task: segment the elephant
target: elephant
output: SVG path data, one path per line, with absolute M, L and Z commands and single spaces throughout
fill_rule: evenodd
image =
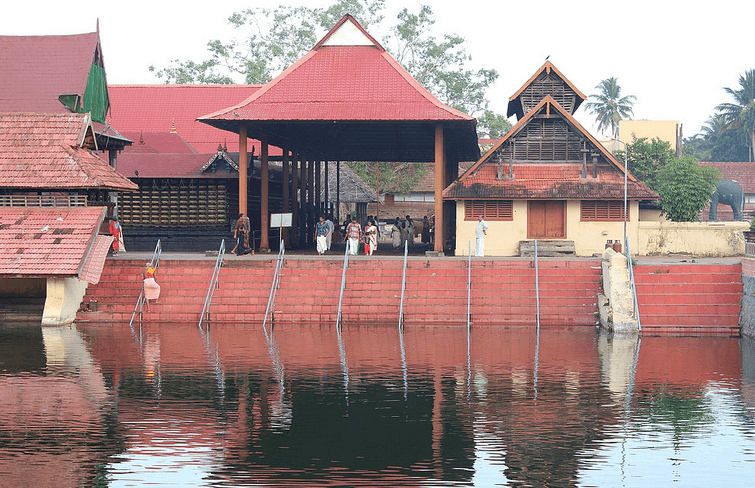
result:
M 709 221 L 714 221 L 718 220 L 717 215 L 717 207 L 719 203 L 727 205 L 731 207 L 733 211 L 733 217 L 735 221 L 742 220 L 743 191 L 740 185 L 735 181 L 727 179 L 723 179 L 716 184 L 716 189 L 711 198 L 709 217 Z

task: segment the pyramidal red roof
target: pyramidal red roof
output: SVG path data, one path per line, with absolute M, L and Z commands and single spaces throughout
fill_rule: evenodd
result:
M 260 88 L 261 85 L 108 85 L 111 106 L 109 123 L 136 143 L 139 139 L 138 133 L 166 134 L 177 133 L 199 153 L 215 153 L 220 143 L 231 152 L 238 151 L 238 137 L 233 134 L 197 121 L 196 119 L 204 114 L 237 104 L 246 99 Z M 259 146 L 255 147 L 255 154 L 259 154 Z M 164 152 L 173 152 L 165 148 Z
M 199 120 L 302 121 L 474 121 L 473 117 L 445 105 L 412 78 L 364 29 L 352 16 L 346 14 L 313 49 L 277 77 L 240 104 L 203 116 Z
M 22 112 L 61 113 L 70 111 L 57 99 L 61 94 L 77 94 L 83 96 L 99 39 L 99 32 L 73 35 L 33 36 L 0 36 L 0 106 L 0 112 Z

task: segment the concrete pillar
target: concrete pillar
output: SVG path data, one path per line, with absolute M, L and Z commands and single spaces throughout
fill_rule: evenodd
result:
M 72 323 L 75 319 L 76 315 L 87 289 L 88 283 L 75 277 L 69 277 L 67 278 L 48 278 L 47 282 L 46 299 L 42 319 L 42 325 L 54 326 Z

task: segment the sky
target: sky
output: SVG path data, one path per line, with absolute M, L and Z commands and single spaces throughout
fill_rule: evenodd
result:
M 585 95 L 597 94 L 596 85 L 605 78 L 616 77 L 624 95 L 636 95 L 633 120 L 676 120 L 682 123 L 684 137 L 694 136 L 719 104 L 731 100 L 722 87 L 738 88 L 739 76 L 749 69 L 755 69 L 755 53 L 752 30 L 755 3 L 747 0 L 718 0 L 714 2 L 663 0 L 608 1 L 604 0 L 542 0 L 538 2 L 489 0 L 386 0 L 386 26 L 391 25 L 400 9 L 418 12 L 421 3 L 432 5 L 436 21 L 434 33 L 439 38 L 448 33 L 464 37 L 473 68 L 497 69 L 500 78 L 487 92 L 491 110 L 505 115 L 509 98 L 534 74 L 547 58 Z M 327 6 L 334 2 L 322 0 L 291 2 L 213 0 L 208 2 L 144 1 L 111 2 L 83 0 L 68 2 L 44 0 L 33 2 L 9 2 L 0 16 L 0 35 L 36 35 L 75 34 L 95 31 L 98 19 L 108 84 L 145 84 L 160 83 L 148 66 L 167 67 L 174 59 L 200 61 L 208 59 L 207 42 L 213 39 L 229 40 L 234 31 L 226 22 L 230 14 L 246 9 L 286 5 Z M 599 137 L 593 117 L 582 107 L 576 113 L 577 120 Z M 370 31 L 379 41 L 383 33 Z

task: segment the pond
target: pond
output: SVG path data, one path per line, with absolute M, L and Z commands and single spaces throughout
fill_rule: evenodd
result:
M 749 486 L 755 471 L 755 345 L 748 338 L 670 337 L 617 338 L 590 328 L 550 329 L 514 328 L 413 327 L 400 331 L 395 325 L 375 326 L 292 325 L 214 324 L 204 331 L 193 324 L 143 324 L 131 328 L 126 324 L 79 324 L 55 328 L 18 324 L 0 324 L 0 487 L 157 486 L 562 486 Z

